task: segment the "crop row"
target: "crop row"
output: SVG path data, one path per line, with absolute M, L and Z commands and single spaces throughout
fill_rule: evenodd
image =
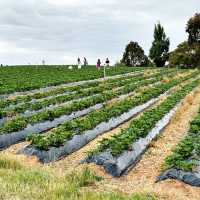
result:
M 117 82 L 119 82 L 134 78 L 135 77 L 143 76 L 144 74 L 144 73 L 142 70 L 141 72 L 136 74 L 130 75 L 126 77 L 119 77 L 111 79 L 109 79 L 103 82 L 99 81 L 92 82 L 81 84 L 83 85 L 69 86 L 57 86 L 57 87 L 47 91 L 43 91 L 34 93 L 31 93 L 26 95 L 22 95 L 16 96 L 13 98 L 9 98 L 0 100 L 0 108 L 4 108 L 9 106 L 10 105 L 15 105 L 21 102 L 29 102 L 34 100 L 32 99 L 38 99 L 45 98 L 58 95 L 60 94 L 74 92 L 81 92 L 83 88 L 84 89 L 95 87 L 108 84 L 114 84 Z M 171 72 L 175 72 L 179 70 L 175 69 L 165 69 L 163 70 L 156 70 L 159 72 L 164 72 L 162 73 Z
M 58 86 L 48 91 L 42 91 L 34 93 L 26 94 L 28 95 L 23 95 L 15 96 L 15 98 L 9 98 L 0 100 L 0 108 L 4 108 L 9 106 L 10 105 L 15 105 L 21 102 L 28 102 L 33 100 L 34 99 L 38 99 L 45 98 L 50 96 L 54 96 L 65 93 L 70 92 L 80 92 L 82 89 L 96 87 L 102 84 L 100 81 L 94 81 L 96 82 L 92 82 L 81 84 L 83 85 L 69 86 Z M 143 74 L 142 72 L 138 74 L 134 74 L 127 77 L 120 77 L 112 79 L 107 80 L 103 83 L 106 84 L 110 84 L 124 80 L 144 75 Z
M 119 134 L 115 135 L 108 139 L 104 139 L 100 141 L 99 145 L 96 149 L 89 153 L 90 156 L 95 154 L 95 155 L 105 151 L 107 149 L 111 150 L 112 155 L 114 156 L 118 156 L 125 151 L 130 149 L 130 146 L 139 139 L 141 138 L 145 138 L 148 134 L 152 128 L 154 128 L 157 122 L 165 116 L 172 108 L 176 106 L 176 105 L 185 95 L 191 91 L 200 84 L 200 79 L 198 79 L 186 85 L 171 95 L 165 100 L 160 104 L 154 108 L 150 109 L 146 111 L 137 119 L 133 120 L 128 128 L 121 131 Z M 182 149 L 183 151 L 184 153 L 184 149 Z M 176 156 L 175 161 L 177 158 Z
M 85 80 L 90 80 L 99 78 L 103 77 L 103 70 L 96 70 L 95 66 L 91 66 L 85 67 L 80 70 L 75 69 L 69 70 L 67 66 L 14 66 L 10 67 L 0 68 L 0 83 L 1 85 L 0 90 L 0 94 L 6 94 L 18 91 L 27 91 L 43 87 L 59 85 L 65 83 L 80 81 Z M 141 68 L 119 67 L 113 67 L 107 70 L 107 75 L 110 76 L 121 74 L 125 74 L 130 72 L 134 72 L 143 70 L 146 68 Z
M 189 131 L 187 135 L 176 147 L 173 151 L 173 153 L 165 159 L 165 164 L 167 169 L 172 168 L 181 169 L 185 171 L 192 171 L 197 164 L 197 160 L 196 158 L 200 156 L 200 109 L 197 116 L 190 124 L 190 128 Z
M 119 87 L 129 83 L 139 81 L 145 78 L 143 76 L 139 76 L 137 77 L 129 78 L 124 80 L 111 82 L 111 83 L 94 87 L 87 89 L 82 88 L 79 86 L 75 88 L 77 88 L 75 93 L 59 95 L 48 99 L 43 99 L 39 101 L 29 102 L 24 103 L 17 105 L 17 106 L 5 109 L 7 111 L 3 112 L 3 110 L 0 115 L 3 116 L 9 116 L 9 113 L 22 113 L 26 111 L 27 109 L 32 110 L 37 110 L 41 109 L 50 105 L 54 105 L 56 104 L 65 102 L 71 100 L 96 94 L 103 92 L 105 90 L 109 90 L 113 88 L 114 87 Z
M 67 66 L 18 66 L 14 67 L 7 67 L 0 69 L 0 78 L 2 86 L 0 89 L 0 94 L 3 94 L 15 92 L 27 91 L 44 87 L 52 86 L 56 86 L 62 84 L 80 81 L 91 80 L 103 77 L 103 70 L 96 70 L 96 66 L 91 66 L 85 67 L 80 70 L 75 69 L 69 70 Z M 107 76 L 111 76 L 124 74 L 141 71 L 145 70 L 147 68 L 137 67 L 132 68 L 128 67 L 122 67 L 111 67 L 107 72 Z M 153 68 L 148 68 L 151 69 Z
M 174 86 L 189 78 L 189 77 L 185 78 L 181 78 L 173 80 L 168 83 L 162 83 L 156 86 L 151 88 L 144 91 L 139 94 L 116 103 L 110 106 L 109 105 L 99 110 L 91 112 L 87 116 L 75 119 L 76 120 L 69 121 L 48 132 L 47 134 L 43 135 L 38 135 L 34 134 L 29 137 L 31 144 L 38 148 L 42 150 L 48 150 L 52 145 L 57 147 L 61 145 L 66 141 L 70 139 L 77 134 L 82 134 L 86 130 L 90 130 L 95 127 L 102 122 L 105 122 L 114 117 L 119 116 L 128 111 L 132 108 L 136 106 L 140 105 L 148 101 L 153 98 L 155 98 L 167 91 Z M 190 77 L 191 79 L 191 74 Z
M 127 94 L 131 92 L 137 88 L 146 85 L 151 84 L 160 80 L 162 78 L 160 77 L 149 80 L 146 80 L 121 88 L 117 91 L 108 91 L 98 95 L 85 99 L 78 101 L 74 101 L 73 103 L 66 105 L 59 106 L 53 109 L 46 110 L 36 113 L 31 116 L 25 117 L 27 116 L 21 116 L 14 118 L 8 120 L 0 126 L 0 132 L 1 134 L 8 133 L 21 130 L 27 126 L 29 124 L 33 124 L 41 122 L 47 120 L 53 120 L 63 115 L 67 115 L 73 113 L 71 112 L 82 110 L 91 106 L 96 105 L 96 104 L 105 102 L 123 94 Z M 194 76 L 194 72 L 192 75 L 188 76 L 188 78 Z
M 1 99 L 0 102 L 0 108 L 4 108 L 9 106 L 10 105 L 14 105 L 18 104 L 22 102 L 29 102 L 33 100 L 34 99 L 39 99 L 46 98 L 50 96 L 54 96 L 65 93 L 70 92 L 68 93 L 75 91 L 79 91 L 81 88 L 81 86 L 78 85 L 76 86 L 65 86 L 67 87 L 61 86 L 57 86 L 57 87 L 52 89 L 48 91 L 40 91 L 38 92 L 21 95 L 16 96 L 13 98 L 9 98 Z M 99 85 L 99 83 L 97 82 L 92 82 L 90 83 L 86 83 L 82 85 L 82 87 L 86 88 L 94 87 Z
M 131 85 L 139 81 L 144 80 L 144 77 L 142 76 L 140 77 L 136 77 L 129 79 L 122 80 L 118 82 L 116 82 L 109 84 L 100 86 L 85 90 L 80 90 L 79 92 L 75 93 L 62 95 L 54 97 L 50 99 L 46 99 L 35 102 L 29 102 L 18 105 L 14 107 L 8 108 L 0 112 L 0 117 L 3 117 L 14 116 L 17 114 L 23 113 L 27 110 L 31 111 L 35 110 L 36 111 L 49 106 L 67 102 L 68 101 L 78 99 L 84 97 L 101 93 L 106 91 L 107 90 L 111 90 L 111 89 L 124 86 L 125 87 L 130 87 L 132 86 L 127 86 L 125 85 L 131 84 Z M 156 78 L 167 73 L 165 73 L 162 72 L 148 77 L 149 78 Z M 174 76 L 174 71 L 173 74 Z

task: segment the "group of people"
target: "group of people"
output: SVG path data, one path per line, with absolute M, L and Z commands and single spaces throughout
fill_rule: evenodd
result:
M 96 68 L 99 69 L 102 67 L 102 64 L 100 59 L 97 60 Z M 78 67 L 78 69 L 81 69 L 82 65 L 81 59 L 78 57 L 77 61 Z M 83 65 L 86 66 L 88 65 L 88 62 L 86 58 L 84 56 Z M 105 66 L 109 66 L 110 64 L 110 62 L 108 58 L 107 58 L 105 62 Z
M 78 56 L 77 64 L 78 62 L 78 68 L 81 68 L 82 62 L 81 64 L 81 60 Z M 88 65 L 88 62 L 86 58 L 84 56 L 83 65 L 86 66 Z
M 97 69 L 99 69 L 103 66 L 100 64 L 102 64 L 100 59 L 97 60 L 97 66 L 96 64 Z M 109 66 L 110 64 L 110 62 L 108 58 L 107 58 L 105 62 L 105 66 Z

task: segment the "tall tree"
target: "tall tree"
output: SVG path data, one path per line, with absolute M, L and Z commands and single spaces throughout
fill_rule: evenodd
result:
M 167 37 L 165 33 L 164 29 L 159 22 L 156 26 L 155 24 L 154 35 L 154 40 L 152 44 L 152 46 L 150 50 L 150 54 L 149 56 L 153 61 L 157 67 L 163 67 L 168 59 L 169 57 L 169 51 L 170 41 Z
M 195 14 L 194 17 L 190 18 L 188 22 L 186 27 L 186 31 L 189 35 L 188 40 L 189 44 L 200 43 L 200 12 L 199 14 Z
M 179 66 L 186 67 L 184 68 L 189 68 L 200 67 L 200 14 L 195 14 L 193 17 L 188 20 L 186 27 L 186 31 L 189 35 L 188 37 L 188 41 L 182 43 L 172 52 L 171 52 L 169 60 L 170 61 L 170 65 Z
M 194 68 L 200 66 L 200 49 L 199 45 L 195 43 L 196 44 L 189 44 L 186 40 L 186 42 L 181 43 L 174 51 L 170 53 L 169 61 L 170 65 L 175 66 L 180 66 L 186 68 Z
M 121 62 L 122 63 L 128 66 L 134 67 L 135 66 L 147 66 L 148 64 L 148 58 L 145 54 L 143 48 L 142 50 L 142 46 L 141 48 L 137 42 L 135 42 L 131 41 L 126 47 Z

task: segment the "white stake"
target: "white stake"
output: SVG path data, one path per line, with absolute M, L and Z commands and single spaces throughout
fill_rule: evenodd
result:
M 106 67 L 104 63 L 104 81 L 106 78 Z

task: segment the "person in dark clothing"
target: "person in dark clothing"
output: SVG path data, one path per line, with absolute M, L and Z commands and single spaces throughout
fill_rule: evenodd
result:
M 79 57 L 78 56 L 77 62 L 79 66 L 81 63 L 81 61 Z
M 108 58 L 107 57 L 105 64 L 106 62 L 106 66 L 109 66 L 110 64 L 110 62 Z
M 97 61 L 97 66 L 96 64 L 97 69 L 100 69 L 101 67 L 101 62 L 99 58 Z
M 86 58 L 84 56 L 84 66 L 87 66 L 88 64 L 88 62 Z

